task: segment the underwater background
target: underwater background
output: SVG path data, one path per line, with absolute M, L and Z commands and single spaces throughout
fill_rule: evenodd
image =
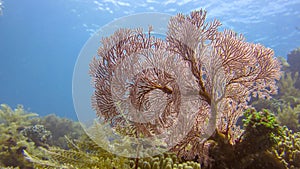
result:
M 241 169 L 300 169 L 300 0 L 241 0 L 237 1 L 223 0 L 168 0 L 164 1 L 154 0 L 138 1 L 122 0 L 0 0 L 0 168 L 9 169 L 63 168 L 68 169 L 216 169 L 224 168 Z M 173 15 L 168 23 L 168 31 L 166 36 L 150 31 L 120 29 L 112 35 L 107 34 L 127 16 L 131 22 L 146 16 L 151 16 L 150 21 L 155 21 L 154 16 L 161 16 L 160 20 L 164 20 L 166 15 Z M 96 39 L 103 34 L 109 38 L 103 39 L 97 53 L 102 56 L 91 60 Z M 86 85 L 86 75 L 91 79 L 89 89 L 81 88 L 81 83 Z M 90 126 L 86 126 L 82 117 L 87 117 Z M 158 66 L 144 69 L 150 63 Z M 89 72 L 81 67 L 87 68 L 86 59 L 89 64 Z M 90 100 L 90 87 L 94 92 Z M 175 68 L 171 75 L 168 68 Z M 135 18 L 132 14 L 143 14 Z M 147 60 L 136 58 L 145 56 Z M 244 34 L 245 41 L 239 34 Z M 136 73 L 139 68 L 144 70 Z
M 152 0 L 141 1 L 115 0 L 106 0 L 100 1 L 82 0 L 1 0 L 0 31 L 0 54 L 1 58 L 0 65 L 0 103 L 5 103 L 13 107 L 19 104 L 23 104 L 26 110 L 37 113 L 42 116 L 53 113 L 59 116 L 71 118 L 76 120 L 76 114 L 73 107 L 72 94 L 72 76 L 77 57 L 84 44 L 93 33 L 103 26 L 118 18 L 133 14 L 145 12 L 159 12 L 174 15 L 180 12 L 186 14 L 193 10 L 201 8 L 207 10 L 208 21 L 215 18 L 222 22 L 222 28 L 229 28 L 245 35 L 247 41 L 262 44 L 273 49 L 276 56 L 286 57 L 289 52 L 300 46 L 300 0 L 276 0 L 272 1 L 266 0 L 238 0 L 234 1 L 228 0 L 168 0 L 164 1 Z

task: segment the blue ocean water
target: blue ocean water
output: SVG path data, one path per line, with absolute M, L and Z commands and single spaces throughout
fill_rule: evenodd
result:
M 43 115 L 54 113 L 60 116 L 76 119 L 72 98 L 72 76 L 77 57 L 84 44 L 93 33 L 106 24 L 118 18 L 133 14 L 145 12 L 159 12 L 174 15 L 179 12 L 186 14 L 193 10 L 202 8 L 207 10 L 208 20 L 219 19 L 223 24 L 222 28 L 233 29 L 237 32 L 245 35 L 247 41 L 259 43 L 274 49 L 276 56 L 285 56 L 293 49 L 300 46 L 300 0 L 276 0 L 272 1 L 266 0 L 207 0 L 203 1 L 195 0 L 169 0 L 163 1 L 155 0 L 137 1 L 125 0 L 105 0 L 101 1 L 75 0 L 2 0 L 0 14 L 0 47 L 0 103 L 6 103 L 13 107 L 19 104 L 24 105 L 25 109 Z

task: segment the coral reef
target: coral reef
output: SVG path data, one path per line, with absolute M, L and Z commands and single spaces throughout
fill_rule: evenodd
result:
M 28 160 L 34 163 L 34 168 L 54 168 L 77 169 L 81 169 L 85 168 L 92 169 L 104 169 L 102 168 L 111 169 L 118 168 L 123 169 L 130 168 L 129 165 L 128 159 L 120 157 L 114 157 L 113 155 L 106 152 L 100 148 L 94 147 L 88 151 L 80 149 L 74 150 L 76 149 L 63 150 L 65 149 L 52 148 L 49 150 L 44 149 L 45 153 L 49 156 L 50 159 L 44 160 L 26 152 L 25 154 Z
M 282 164 L 284 164 L 286 168 L 293 169 L 299 169 L 300 167 L 300 132 L 296 133 L 293 133 L 292 131 L 285 127 L 283 127 L 283 137 L 278 138 L 281 140 L 275 146 L 273 150 L 273 153 L 280 159 Z
M 201 169 L 200 163 L 192 161 L 180 162 L 180 161 L 177 156 L 173 153 L 167 153 L 156 156 L 142 159 L 141 158 L 138 162 L 138 168 L 145 169 Z M 132 168 L 136 168 L 134 161 L 131 161 Z
M 28 127 L 27 127 L 20 132 L 26 137 L 30 139 L 30 141 L 34 142 L 36 146 L 46 146 L 46 142 L 51 138 L 51 132 L 45 129 L 46 128 L 42 125 L 36 125 Z
M 65 118 L 61 118 L 53 114 L 51 114 L 41 118 L 37 118 L 33 119 L 32 124 L 33 125 L 43 125 L 45 129 L 51 132 L 51 138 L 48 139 L 47 143 L 51 146 L 56 146 L 60 147 L 67 150 L 68 146 L 65 137 L 66 136 L 70 138 L 71 139 L 78 139 L 82 134 L 83 136 L 84 132 L 79 122 L 76 122 Z
M 30 161 L 34 163 L 34 168 L 64 168 L 68 169 L 71 168 L 80 169 L 84 168 L 97 169 L 138 169 L 136 168 L 143 169 L 199 169 L 201 168 L 199 163 L 191 161 L 181 162 L 175 154 L 169 153 L 164 154 L 153 157 L 150 157 L 142 159 L 131 159 L 118 156 L 112 154 L 106 151 L 93 142 L 86 134 L 80 138 L 81 139 L 74 142 L 68 139 L 67 138 L 70 148 L 69 150 L 58 149 L 60 148 L 43 149 L 48 156 L 48 160 L 43 160 L 34 156 L 30 154 L 25 151 L 25 155 Z
M 20 132 L 27 127 L 30 127 L 31 123 L 30 119 L 38 115 L 33 113 L 28 113 L 24 110 L 22 106 L 19 105 L 14 111 L 7 105 L 1 103 L 0 116 L 0 134 L 1 132 L 0 139 L 0 166 L 7 167 L 19 167 L 23 169 L 30 169 L 33 165 L 24 158 L 23 154 L 23 150 L 27 149 L 30 153 L 38 155 L 40 154 L 40 151 L 36 149 L 34 142 L 28 142 L 25 136 Z
M 254 109 L 250 109 L 245 112 L 244 127 L 245 130 L 237 140 L 235 140 L 235 144 L 230 143 L 222 133 L 217 133 L 209 138 L 209 145 L 208 154 L 211 160 L 208 166 L 205 167 L 210 168 L 223 168 L 246 169 L 265 168 L 269 168 L 280 169 L 285 167 L 276 156 L 272 155 L 271 151 L 279 141 L 278 138 L 282 136 L 282 131 L 280 126 L 273 114 L 266 110 L 257 113 Z
M 277 115 L 278 120 L 282 126 L 286 126 L 286 127 L 294 132 L 299 132 L 300 130 L 299 118 L 300 110 L 300 104 L 297 105 L 297 106 L 293 108 L 291 106 L 287 106 Z
M 14 111 L 6 105 L 2 104 L 0 113 L 1 124 L 0 129 L 2 133 L 0 139 L 1 143 L 0 158 L 1 161 L 0 166 L 3 168 L 60 168 L 80 168 L 100 169 L 104 168 L 111 169 L 148 169 L 146 168 L 155 169 L 198 169 L 202 168 L 207 169 L 230 168 L 237 169 L 272 168 L 277 169 L 291 168 L 295 169 L 300 168 L 299 160 L 300 156 L 300 133 L 294 133 L 286 127 L 281 127 L 273 114 L 266 110 L 260 112 L 250 109 L 245 112 L 244 131 L 239 138 L 235 140 L 235 143 L 230 142 L 227 137 L 223 133 L 216 131 L 205 143 L 203 149 L 206 149 L 206 159 L 199 163 L 197 158 L 192 161 L 187 161 L 172 152 L 162 154 L 152 157 L 137 159 L 131 159 L 114 155 L 106 151 L 93 142 L 88 136 L 84 134 L 74 141 L 65 136 L 69 149 L 63 149 L 58 147 L 41 145 L 40 143 L 46 144 L 50 133 L 42 125 L 32 124 L 35 120 L 36 114 L 25 112 L 22 106 L 18 106 Z
M 283 100 L 288 104 L 293 107 L 294 107 L 298 104 L 300 104 L 300 89 L 296 88 L 296 85 L 295 87 L 298 77 L 298 72 L 295 73 L 293 77 L 289 71 L 289 73 L 285 73 L 281 78 L 278 84 L 279 89 L 279 93 L 277 97 L 278 97 Z
M 248 43 L 244 40 L 243 36 L 229 30 L 220 32 L 216 29 L 222 24 L 218 21 L 206 22 L 206 11 L 200 10 L 187 15 L 178 14 L 170 20 L 166 42 L 151 35 L 152 27 L 146 35 L 142 30 L 121 29 L 110 37 L 104 38 L 98 52 L 101 59 L 95 58 L 91 64 L 91 75 L 94 81 L 95 93 L 93 100 L 93 106 L 96 110 L 99 117 L 104 117 L 107 126 L 93 126 L 92 130 L 99 131 L 92 137 L 88 136 L 82 129 L 79 123 L 53 115 L 37 118 L 37 114 L 26 112 L 21 105 L 13 110 L 7 105 L 1 103 L 0 116 L 0 167 L 10 169 L 16 168 L 29 169 L 37 168 L 94 169 L 217 169 L 225 168 L 232 169 L 300 169 L 300 127 L 299 123 L 300 101 L 300 89 L 298 85 L 299 60 L 300 48 L 293 51 L 288 55 L 288 63 L 282 58 L 277 59 L 273 58 L 273 51 L 261 45 Z M 135 75 L 129 86 L 130 101 L 138 110 L 152 109 L 148 106 L 153 90 L 158 90 L 168 96 L 167 107 L 160 115 L 161 119 L 147 123 L 128 122 L 118 110 L 118 104 L 113 104 L 110 80 L 112 74 L 124 77 L 131 72 L 113 72 L 113 68 L 119 66 L 119 59 L 130 58 L 132 53 L 138 53 L 148 57 L 146 49 L 156 56 L 173 55 L 177 59 L 176 66 L 186 65 L 180 73 L 185 74 L 188 69 L 192 76 L 183 80 L 195 80 L 187 93 L 194 93 L 201 102 L 197 103 L 199 109 L 194 119 L 192 129 L 184 139 L 168 151 L 155 156 L 142 158 L 127 158 L 107 152 L 110 142 L 105 142 L 99 147 L 94 140 L 114 140 L 112 133 L 107 133 L 106 127 L 113 127 L 120 134 L 133 137 L 145 137 L 157 134 L 175 120 L 173 119 L 180 110 L 178 98 L 185 95 L 179 95 L 178 87 L 169 74 L 157 69 L 147 69 Z M 210 136 L 205 138 L 200 137 L 207 132 L 203 129 L 205 125 L 209 126 L 216 125 L 215 129 Z M 125 146 L 113 145 L 125 153 L 131 153 L 129 149 L 133 146 L 129 143 Z M 278 59 L 284 66 L 284 73 L 279 82 L 280 67 Z M 236 124 L 242 113 L 244 118 L 241 128 Z M 276 81 L 279 88 L 279 94 L 275 96 L 276 90 Z M 251 107 L 250 102 L 257 110 Z M 265 101 L 266 98 L 274 97 Z M 156 144 L 161 144 L 152 140 Z
M 267 109 L 274 113 L 276 115 L 277 115 L 287 106 L 287 102 L 284 100 L 280 98 L 276 99 L 277 98 L 273 98 L 269 99 L 258 99 L 252 102 L 251 105 L 252 106 L 258 111 L 262 111 L 263 109 Z
M 54 116 L 50 118 L 51 119 L 56 119 L 49 124 L 49 116 L 39 118 L 37 114 L 33 113 L 26 112 L 23 107 L 24 106 L 19 105 L 16 109 L 12 110 L 9 106 L 5 104 L 1 104 L 0 115 L 0 168 L 14 168 L 31 169 L 35 168 L 32 162 L 25 158 L 24 153 L 29 154 L 33 154 L 35 158 L 45 160 L 50 158 L 51 156 L 44 152 L 51 151 L 47 149 L 56 149 L 62 152 L 67 151 L 63 149 L 67 144 L 66 142 L 62 147 L 53 147 L 60 144 L 51 144 L 52 140 L 55 143 L 53 139 L 52 135 L 57 136 L 62 133 L 65 134 L 63 136 L 65 140 L 65 135 L 71 134 L 70 136 L 78 136 L 83 134 L 83 130 L 78 128 L 78 122 L 74 122 Z M 52 125 L 52 129 L 56 129 L 51 132 L 46 129 L 44 125 L 48 126 Z M 55 126 L 55 122 L 61 126 Z M 67 127 L 65 128 L 56 128 L 54 127 Z M 61 124 L 65 122 L 69 122 L 63 125 Z M 55 137 L 56 139 L 61 137 Z M 59 143 L 59 140 L 56 141 Z M 39 124 L 39 122 L 43 124 Z
M 299 74 L 300 72 L 300 47 L 298 48 L 297 48 L 291 51 L 287 56 L 287 61 L 290 66 L 288 67 L 287 71 L 292 73 L 293 75 L 298 72 Z M 298 78 L 295 84 L 295 87 L 299 89 L 300 89 L 300 79 Z
M 256 110 L 260 111 L 264 109 L 267 109 L 276 114 L 278 120 L 282 126 L 286 126 L 290 129 L 296 132 L 300 131 L 300 113 L 300 91 L 299 89 L 295 87 L 296 82 L 298 78 L 298 72 L 294 73 L 294 75 L 293 76 L 291 72 L 284 72 L 283 75 L 278 83 L 279 92 L 278 95 L 274 95 L 273 98 L 272 98 L 268 100 L 258 99 L 255 101 L 253 101 L 252 106 L 256 108 Z

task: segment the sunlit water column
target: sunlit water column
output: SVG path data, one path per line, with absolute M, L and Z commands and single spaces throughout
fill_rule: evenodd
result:
M 0 17 L 3 13 L 3 11 L 4 5 L 3 7 L 3 2 L 4 1 L 0 0 Z

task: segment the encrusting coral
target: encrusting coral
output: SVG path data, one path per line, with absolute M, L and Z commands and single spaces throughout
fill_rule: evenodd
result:
M 278 144 L 276 144 L 273 150 L 273 152 L 281 161 L 285 166 L 286 168 L 293 169 L 300 169 L 300 132 L 294 133 L 292 131 L 285 127 L 283 127 L 283 137 L 280 137 L 279 140 Z
M 200 163 L 192 161 L 188 161 L 184 162 L 180 161 L 176 155 L 177 154 L 171 153 L 165 153 L 152 157 L 144 158 L 139 160 L 138 164 L 138 168 L 145 169 L 201 169 L 201 167 Z M 132 168 L 136 168 L 135 165 L 136 164 L 132 161 L 131 160 Z

